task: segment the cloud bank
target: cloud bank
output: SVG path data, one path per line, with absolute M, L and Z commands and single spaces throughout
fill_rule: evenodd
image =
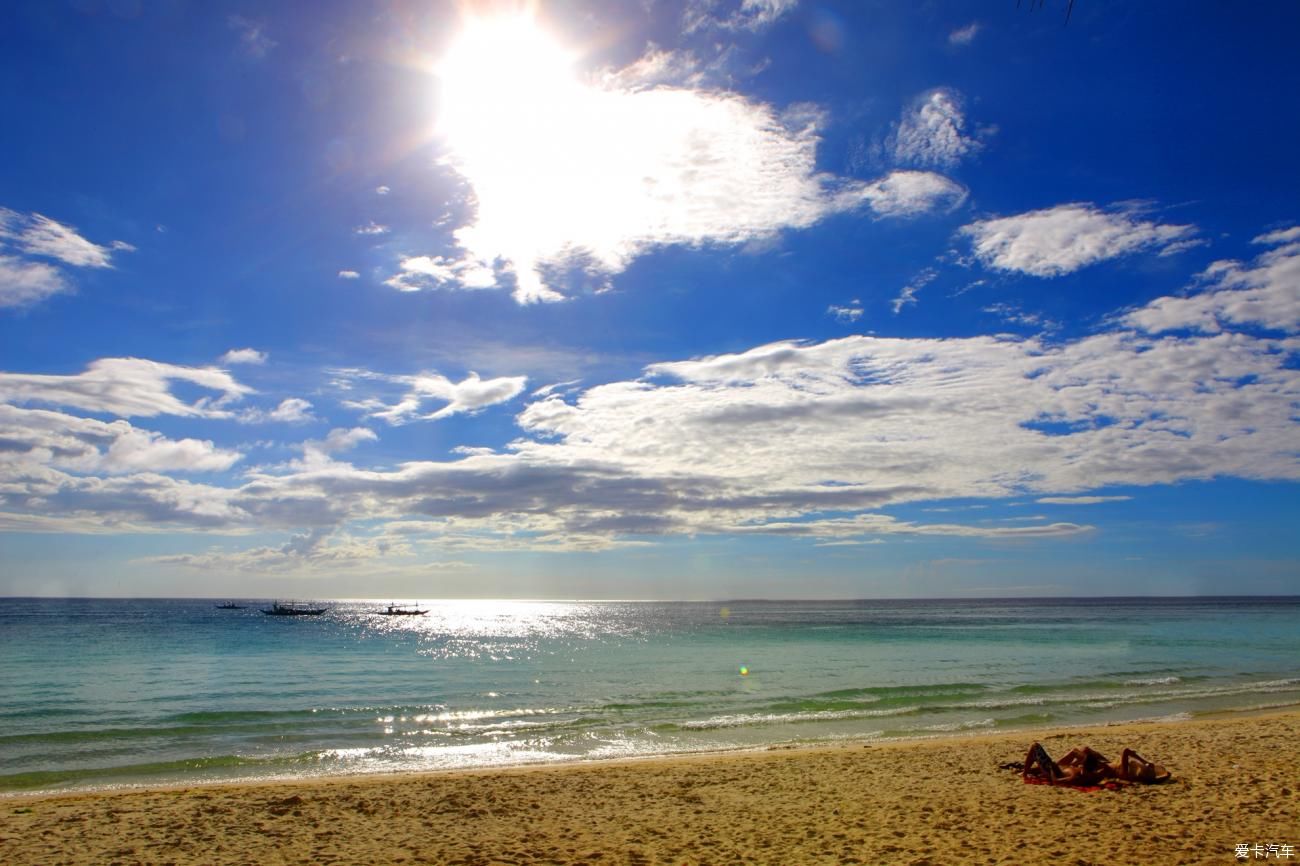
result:
M 806 536 L 814 544 L 862 543 L 887 536 L 952 536 L 1011 542 L 1070 538 L 1096 531 L 1084 523 L 924 523 L 899 519 L 882 510 L 909 502 L 1032 497 L 1047 505 L 1103 506 L 1121 498 L 1096 491 L 1219 478 L 1300 481 L 1295 406 L 1300 399 L 1300 324 L 1292 314 L 1300 288 L 1300 232 L 1286 229 L 1258 237 L 1262 250 L 1252 261 L 1215 264 L 1188 298 L 1161 298 L 1113 319 L 1108 330 L 1063 343 L 992 337 L 899 340 L 856 335 L 822 342 L 780 341 L 732 353 L 650 364 L 639 378 L 584 388 L 540 389 L 515 417 L 521 434 L 504 449 L 458 448 L 455 458 L 366 467 L 347 462 L 348 453 L 379 436 L 365 427 L 341 428 L 300 445 L 301 457 L 282 465 L 251 467 L 229 486 L 177 478 L 167 473 L 228 471 L 243 455 L 198 437 L 175 440 L 128 425 L 13 404 L 25 402 L 146 416 L 167 413 L 213 425 L 233 418 L 220 400 L 249 391 L 221 370 L 187 368 L 136 359 L 105 359 L 74 376 L 0 374 L 0 454 L 5 462 L 0 527 L 70 531 L 151 531 L 177 527 L 236 533 L 277 529 L 341 545 L 390 537 L 443 550 L 589 550 L 640 544 L 678 534 Z M 393 424 L 444 418 L 502 404 L 524 393 L 524 377 L 390 376 L 355 370 L 334 373 L 357 391 L 380 386 L 401 392 L 396 402 L 367 396 L 352 407 Z M 198 384 L 223 397 L 186 403 L 169 393 L 170 382 Z

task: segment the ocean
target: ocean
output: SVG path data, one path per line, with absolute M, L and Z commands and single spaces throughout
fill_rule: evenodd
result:
M 212 600 L 0 598 L 0 793 L 514 765 L 765 747 L 769 745 L 958 735 L 970 731 L 1025 730 L 1027 742 L 1047 727 L 1152 719 L 1178 719 L 1300 705 L 1300 597 L 1275 598 L 656 602 L 423 601 L 424 617 L 380 617 L 385 601 L 333 601 L 320 617 L 272 617 L 259 612 L 268 602 L 242 601 L 244 610 L 219 610 Z

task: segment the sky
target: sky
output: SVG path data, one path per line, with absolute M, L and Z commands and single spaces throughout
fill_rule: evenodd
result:
M 0 6 L 0 99 L 6 115 L 0 164 L 0 595 L 617 598 L 636 599 L 954 597 L 1300 593 L 1300 125 L 1297 3 L 953 2 L 734 0 L 521 3 L 40 0 Z

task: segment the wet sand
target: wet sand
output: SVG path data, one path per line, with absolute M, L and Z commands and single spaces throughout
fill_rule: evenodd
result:
M 758 752 L 516 769 L 0 798 L 0 864 L 465 864 L 925 864 L 1234 864 L 1237 844 L 1253 846 L 1248 860 L 1277 860 L 1287 844 L 1300 864 L 1300 712 L 1264 716 L 948 738 L 915 742 L 770 749 Z M 1088 744 L 1114 757 L 1126 745 L 1165 765 L 1175 776 L 1169 784 L 1092 792 L 1023 784 L 1018 773 L 998 766 L 1021 758 L 1035 737 L 1057 758 L 1074 745 Z M 1278 845 L 1270 858 L 1255 857 L 1255 846 Z

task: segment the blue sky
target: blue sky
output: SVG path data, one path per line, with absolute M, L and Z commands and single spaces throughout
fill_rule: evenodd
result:
M 209 3 L 75 0 L 8 4 L 0 12 L 0 95 L 7 112 L 6 158 L 0 162 L 0 594 L 639 598 L 1299 593 L 1300 205 L 1295 4 L 1156 4 L 1060 3 L 814 3 L 780 0 L 596 3 Z

